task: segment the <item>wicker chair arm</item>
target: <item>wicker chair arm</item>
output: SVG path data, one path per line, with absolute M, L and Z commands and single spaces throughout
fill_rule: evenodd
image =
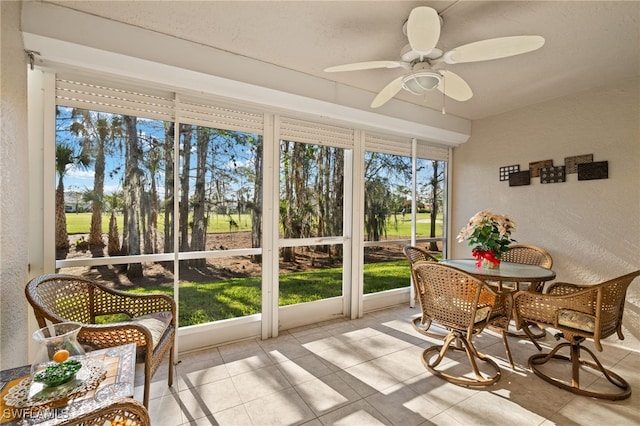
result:
M 106 348 L 116 346 L 134 343 L 139 347 L 146 347 L 148 342 L 152 342 L 152 336 L 150 331 L 146 328 L 138 324 L 125 322 L 116 322 L 118 323 L 100 324 L 84 324 L 78 335 L 78 341 L 82 344 L 88 345 L 94 349 Z
M 80 417 L 68 420 L 61 424 L 63 426 L 95 426 L 114 425 L 118 424 L 136 426 L 151 426 L 148 412 L 144 405 L 130 397 L 116 402 L 102 406 Z
M 577 284 L 562 282 L 553 282 L 548 288 L 546 293 L 549 294 L 557 295 L 572 294 L 588 288 L 593 286 L 591 285 L 585 285 Z
M 542 294 L 525 291 L 521 291 L 515 294 L 514 299 L 516 326 L 520 328 L 527 323 L 531 323 L 544 324 L 557 327 L 558 311 L 565 309 L 584 313 L 590 315 L 596 315 L 596 303 L 598 288 L 588 288 L 568 294 Z
M 96 290 L 94 310 L 96 316 L 120 313 L 125 313 L 133 318 L 161 312 L 172 312 L 172 323 L 175 324 L 176 308 L 175 302 L 170 296 L 163 294 L 134 294 L 108 288 L 100 285 Z

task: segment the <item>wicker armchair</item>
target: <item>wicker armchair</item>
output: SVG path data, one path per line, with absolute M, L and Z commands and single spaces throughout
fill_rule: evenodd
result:
M 440 263 L 420 261 L 413 265 L 418 284 L 421 288 L 421 306 L 426 309 L 429 317 L 449 330 L 442 345 L 434 345 L 424 350 L 422 356 L 423 365 L 436 376 L 455 384 L 469 386 L 484 386 L 493 384 L 499 380 L 501 372 L 497 363 L 477 350 L 472 341 L 474 336 L 478 334 L 487 326 L 492 324 L 499 325 L 503 331 L 502 335 L 509 362 L 513 366 L 511 355 L 507 341 L 505 330 L 510 318 L 511 306 L 504 303 L 510 299 L 498 293 L 484 281 L 455 268 Z M 437 369 L 449 350 L 464 350 L 466 354 L 475 378 L 470 378 L 446 373 Z M 491 376 L 480 372 L 476 359 L 482 360 L 490 365 L 493 371 Z
M 551 256 L 548 252 L 541 248 L 533 245 L 515 244 L 509 246 L 509 251 L 502 254 L 501 260 L 508 262 L 535 265 L 550 269 L 553 267 L 553 261 Z M 545 282 L 533 282 L 529 284 L 529 291 L 542 292 Z
M 147 409 L 139 402 L 130 398 L 126 398 L 93 411 L 77 418 L 60 423 L 63 426 L 103 426 L 107 425 L 114 426 L 151 426 L 149 415 Z
M 411 264 L 413 264 L 419 261 L 431 261 L 436 262 L 439 260 L 433 256 L 425 250 L 418 247 L 408 245 L 403 248 L 403 252 Z
M 417 247 L 408 245 L 403 248 L 403 252 L 405 256 L 409 261 L 411 270 L 411 276 L 416 300 L 422 304 L 421 289 L 417 284 L 417 280 L 414 271 L 413 266 L 416 262 L 425 261 L 438 262 L 438 260 L 426 251 Z M 447 333 L 440 333 L 429 331 L 432 321 L 428 316 L 424 308 L 422 308 L 422 314 L 412 320 L 412 324 L 417 331 L 429 337 L 444 338 Z
M 620 339 L 624 338 L 621 327 L 626 293 L 628 287 L 634 279 L 640 275 L 640 270 L 599 284 L 589 285 L 582 285 L 557 282 L 551 285 L 547 293 L 541 294 L 525 291 L 517 293 L 514 299 L 516 315 L 516 325 L 529 333 L 526 325 L 533 324 L 552 327 L 560 331 L 556 337 L 568 340 L 558 344 L 551 352 L 532 355 L 528 360 L 528 364 L 535 374 L 551 384 L 574 393 L 601 399 L 616 400 L 629 398 L 631 391 L 630 386 L 622 377 L 603 367 L 593 351 L 581 345 L 585 339 L 592 339 L 598 352 L 604 350 L 600 340 L 616 333 Z M 613 392 L 597 392 L 587 390 L 580 385 L 580 372 L 582 366 L 600 373 L 610 383 L 617 387 Z M 538 367 L 554 359 L 570 363 L 572 367 L 571 380 L 565 380 L 551 376 L 550 368 L 543 370 Z M 569 347 L 569 356 L 561 355 L 557 351 Z M 581 357 L 582 352 L 588 353 L 594 362 L 586 360 Z M 540 345 L 532 339 L 537 348 L 541 350 Z
M 27 299 L 33 308 L 39 327 L 46 327 L 47 321 L 54 323 L 71 321 L 82 323 L 83 327 L 78 335 L 78 340 L 82 345 L 91 349 L 99 349 L 132 343 L 136 343 L 138 350 L 138 360 L 145 363 L 144 405 L 148 407 L 151 378 L 158 368 L 166 354 L 169 353 L 168 385 L 172 386 L 173 376 L 173 352 L 176 329 L 176 304 L 170 296 L 159 294 L 136 295 L 110 289 L 89 279 L 71 275 L 51 274 L 36 277 L 27 284 L 25 291 Z M 97 325 L 95 320 L 103 315 L 125 314 L 129 316 L 129 320 Z

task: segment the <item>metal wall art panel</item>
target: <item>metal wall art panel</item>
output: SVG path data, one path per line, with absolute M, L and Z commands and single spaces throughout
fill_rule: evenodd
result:
M 578 173 L 578 164 L 589 163 L 593 162 L 593 154 L 585 154 L 587 155 L 582 155 L 569 157 L 565 157 L 565 173 L 569 174 Z
M 578 164 L 578 181 L 584 180 L 608 179 L 608 161 L 602 161 L 600 162 L 595 162 Z
M 564 182 L 566 181 L 565 166 L 559 166 L 555 167 L 544 167 L 540 169 L 540 182 L 543 184 Z
M 534 162 L 530 162 L 529 164 L 530 176 L 533 177 L 538 177 L 540 168 L 545 167 L 553 167 L 553 161 L 552 159 L 550 160 L 546 160 Z
M 509 175 L 512 173 L 521 171 L 520 170 L 520 166 L 518 165 L 512 165 L 510 166 L 504 166 L 499 168 L 499 180 L 502 181 L 508 181 L 509 179 Z
M 524 171 L 516 172 L 509 174 L 509 186 L 517 186 L 530 185 L 531 175 L 529 169 Z

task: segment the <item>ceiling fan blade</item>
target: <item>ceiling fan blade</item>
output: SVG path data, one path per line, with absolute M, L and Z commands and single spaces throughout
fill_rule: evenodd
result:
M 392 81 L 386 86 L 382 89 L 376 97 L 371 104 L 371 108 L 376 108 L 381 106 L 396 95 L 402 88 L 402 80 L 404 76 L 400 76 Z
M 439 73 L 443 76 L 444 80 L 438 85 L 437 89 L 449 97 L 458 101 L 465 101 L 469 99 L 474 95 L 469 85 L 458 75 L 448 70 L 440 70 Z
M 369 69 L 390 68 L 407 68 L 410 66 L 404 62 L 394 61 L 372 61 L 348 64 L 335 66 L 324 69 L 325 72 L 339 72 L 346 71 L 365 70 Z
M 545 42 L 544 37 L 533 35 L 525 35 L 523 36 L 515 36 L 496 38 L 484 40 L 463 45 L 445 53 L 443 59 L 445 63 L 450 64 L 464 63 L 491 60 L 512 56 L 536 50 L 543 46 Z
M 408 19 L 406 30 L 409 43 L 412 49 L 418 53 L 428 54 L 436 45 L 440 36 L 440 19 L 437 12 L 433 8 L 427 7 L 416 7 L 411 12 Z

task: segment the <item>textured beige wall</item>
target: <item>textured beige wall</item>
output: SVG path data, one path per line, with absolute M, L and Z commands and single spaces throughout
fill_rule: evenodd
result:
M 24 294 L 24 288 L 27 278 L 27 231 L 28 208 L 27 131 L 27 97 L 26 74 L 27 64 L 19 28 L 21 3 L 17 1 L 0 1 L 0 220 L 0 370 L 26 364 L 27 356 L 27 343 L 29 339 L 27 328 L 27 304 Z
M 640 269 L 640 79 L 635 79 L 598 89 L 473 122 L 470 141 L 454 150 L 452 231 L 453 237 L 476 211 L 486 209 L 509 215 L 518 225 L 513 237 L 519 242 L 539 245 L 549 250 L 553 257 L 558 281 L 594 283 Z M 518 164 L 523 171 L 531 162 L 552 159 L 555 165 L 563 165 L 565 157 L 592 153 L 595 161 L 609 161 L 609 178 L 605 180 L 578 181 L 576 174 L 567 175 L 567 182 L 555 184 L 541 184 L 538 178 L 532 178 L 530 186 L 509 187 L 508 182 L 499 182 L 499 167 Z M 633 283 L 629 292 L 624 324 L 627 330 L 625 344 L 640 349 L 640 278 Z M 464 243 L 452 242 L 452 257 L 470 257 L 470 248 Z

